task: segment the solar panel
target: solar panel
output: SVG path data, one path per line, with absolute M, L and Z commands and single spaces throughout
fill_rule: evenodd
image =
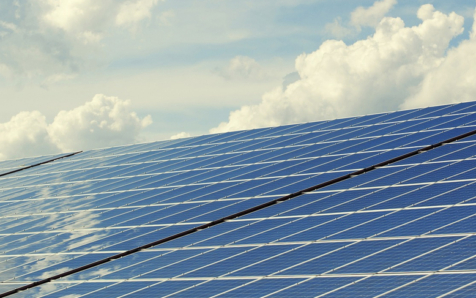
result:
M 474 154 L 476 122 L 475 102 L 333 120 L 284 126 L 93 150 L 78 153 L 2 162 L 0 166 L 6 174 L 0 177 L 0 255 L 1 297 L 12 295 L 43 297 L 85 296 L 126 297 L 162 296 L 179 297 L 290 297 L 408 296 L 426 293 L 431 296 L 469 293 L 476 281 L 475 269 L 476 171 Z

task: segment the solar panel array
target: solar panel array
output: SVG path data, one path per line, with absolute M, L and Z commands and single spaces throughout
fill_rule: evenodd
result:
M 92 150 L 57 159 L 60 155 L 0 163 L 1 172 L 8 173 L 0 178 L 0 292 L 17 297 L 305 297 L 471 297 L 476 289 L 476 155 L 476 102 L 333 120 L 203 136 L 184 139 Z M 401 156 L 397 161 L 363 172 L 358 171 Z M 161 244 L 146 246 L 164 238 Z M 262 205 L 288 198 L 277 204 Z M 451 139 L 465 134 L 469 136 L 455 140 Z M 427 147 L 445 141 L 443 146 Z M 325 186 L 327 181 L 340 181 Z M 24 291 L 12 291 L 25 286 Z

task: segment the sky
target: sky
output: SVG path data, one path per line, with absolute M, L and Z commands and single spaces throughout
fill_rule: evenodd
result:
M 0 2 L 0 91 L 2 106 L 0 110 L 0 159 L 8 159 L 215 133 L 312 121 L 476 100 L 476 28 L 473 24 L 476 4 L 475 0 L 380 0 L 376 1 L 358 0 L 181 0 L 6 0 Z

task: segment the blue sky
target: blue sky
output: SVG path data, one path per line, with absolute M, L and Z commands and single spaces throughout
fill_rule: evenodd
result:
M 464 85 L 455 92 L 459 97 L 444 100 L 433 94 L 432 83 L 453 71 L 472 76 L 475 63 L 469 56 L 466 69 L 456 69 L 458 57 L 466 57 L 472 42 L 471 33 L 476 2 L 472 0 L 436 1 L 382 0 L 378 1 L 308 0 L 264 0 L 260 1 L 186 0 L 181 1 L 143 0 L 100 1 L 82 0 L 15 0 L 0 2 L 0 88 L 4 105 L 0 112 L 0 139 L 6 146 L 0 154 L 3 158 L 109 146 L 133 142 L 167 139 L 176 134 L 184 136 L 239 129 L 317 120 L 398 109 L 468 100 L 476 94 L 471 86 Z M 362 57 L 385 51 L 385 38 L 376 34 L 379 30 L 391 37 L 394 58 L 370 58 L 355 62 Z M 389 75 L 376 84 L 373 75 L 387 71 L 401 75 Z M 290 74 L 294 78 L 289 86 L 283 86 L 284 77 Z M 348 110 L 337 108 L 350 101 L 356 108 Z M 421 47 L 437 48 L 439 53 L 426 53 Z M 408 38 L 407 30 L 419 43 L 398 40 Z M 333 70 L 349 70 L 345 77 Z M 363 105 L 363 94 L 368 94 L 370 99 Z M 399 25 L 397 19 L 403 20 L 404 26 Z M 437 22 L 447 22 L 439 28 Z M 431 36 L 443 36 L 434 41 Z M 330 73 L 328 82 L 324 71 Z M 340 39 L 344 44 L 332 43 Z M 383 27 L 393 25 L 390 31 Z M 359 47 L 367 49 L 360 54 Z M 347 82 L 346 88 L 338 82 Z M 407 47 L 400 52 L 397 47 Z M 302 62 L 298 68 L 297 59 Z

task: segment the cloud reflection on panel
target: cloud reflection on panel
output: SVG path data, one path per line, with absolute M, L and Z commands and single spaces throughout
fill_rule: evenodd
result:
M 10 122 L 0 123 L 0 142 L 4 145 L 0 149 L 0 159 L 14 158 L 24 156 L 34 156 L 46 154 L 112 146 L 131 143 L 138 141 L 141 130 L 151 124 L 152 120 L 150 115 L 142 118 L 132 111 L 130 101 L 98 94 L 90 101 L 83 105 L 69 111 L 62 111 L 57 114 L 52 123 L 48 124 L 44 115 L 37 111 L 29 112 L 22 112 L 11 118 Z
M 339 40 L 327 40 L 313 53 L 300 55 L 294 62 L 299 78 L 294 82 L 278 87 L 263 95 L 261 103 L 254 105 L 248 105 L 230 113 L 229 120 L 210 130 L 213 133 L 302 122 L 336 118 L 408 108 L 472 100 L 476 99 L 476 87 L 474 83 L 476 74 L 476 40 L 474 27 L 470 38 L 462 42 L 455 48 L 449 49 L 449 41 L 463 32 L 464 18 L 454 13 L 445 14 L 436 10 L 431 4 L 420 6 L 417 15 L 421 22 L 418 26 L 406 27 L 401 18 L 384 17 L 378 24 L 373 35 L 349 45 Z M 364 11 L 359 7 L 359 15 L 365 15 Z M 390 4 L 394 1 L 381 1 Z

